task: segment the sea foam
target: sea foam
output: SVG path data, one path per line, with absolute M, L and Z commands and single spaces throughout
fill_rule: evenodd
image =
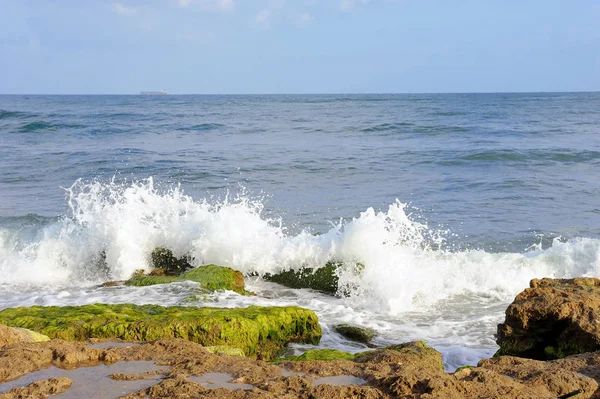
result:
M 458 295 L 473 295 L 482 301 L 509 301 L 535 277 L 597 276 L 600 272 L 600 239 L 578 238 L 566 242 L 556 239 L 550 248 L 517 253 L 490 253 L 482 250 L 454 251 L 444 248 L 444 234 L 411 219 L 408 206 L 397 200 L 384 210 L 367 209 L 354 218 L 333 224 L 330 230 L 318 236 L 306 231 L 288 235 L 283 220 L 264 217 L 264 202 L 243 196 L 218 200 L 190 198 L 177 186 L 164 190 L 155 189 L 152 179 L 130 183 L 77 181 L 66 191 L 70 214 L 40 227 L 34 232 L 0 227 L 0 271 L 4 284 L 42 286 L 88 285 L 111 279 L 126 279 L 137 269 L 150 270 L 149 255 L 155 247 L 169 247 L 176 256 L 190 255 L 195 266 L 211 263 L 226 265 L 248 274 L 263 274 L 304 267 L 321 267 L 328 261 L 362 265 L 360 274 L 354 268 L 340 269 L 340 283 L 350 295 L 344 299 L 352 306 L 379 313 L 394 314 L 431 307 L 440 301 Z

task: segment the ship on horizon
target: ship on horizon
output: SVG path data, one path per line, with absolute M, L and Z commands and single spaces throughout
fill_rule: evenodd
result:
M 166 95 L 167 93 L 168 92 L 164 89 L 160 90 L 162 91 L 141 91 L 140 94 L 143 95 Z

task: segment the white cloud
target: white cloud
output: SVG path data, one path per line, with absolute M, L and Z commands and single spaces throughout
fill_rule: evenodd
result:
M 354 9 L 356 5 L 365 5 L 369 3 L 369 0 L 342 0 L 340 5 L 340 9 L 344 11 L 350 11 Z
M 299 18 L 298 25 L 303 26 L 307 25 L 313 22 L 314 18 L 311 14 L 307 13 L 303 13 Z
M 225 11 L 233 11 L 234 7 L 234 1 L 232 0 L 217 0 L 217 6 L 220 10 Z
M 262 26 L 266 28 L 270 26 L 271 15 L 271 11 L 268 9 L 263 9 L 256 14 L 255 20 L 257 24 Z
M 112 3 L 112 8 L 114 12 L 120 15 L 131 16 L 135 15 L 137 13 L 137 9 L 129 7 L 126 6 L 121 3 Z
M 186 8 L 192 4 L 197 5 L 202 9 L 206 11 L 219 11 L 228 12 L 233 11 L 234 7 L 234 0 L 176 0 L 177 5 L 182 8 Z

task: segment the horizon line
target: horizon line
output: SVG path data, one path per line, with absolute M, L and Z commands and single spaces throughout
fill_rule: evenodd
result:
M 287 93 L 193 93 L 170 93 L 155 95 L 150 95 L 138 93 L 0 93 L 0 96 L 148 96 L 152 97 L 171 96 L 250 96 L 270 95 L 272 96 L 287 95 L 420 95 L 443 94 L 541 94 L 594 93 L 600 93 L 600 90 L 566 90 L 564 91 L 482 91 L 462 92 L 458 91 L 454 92 L 326 92 L 318 93 L 314 92 L 299 93 L 301 92 Z

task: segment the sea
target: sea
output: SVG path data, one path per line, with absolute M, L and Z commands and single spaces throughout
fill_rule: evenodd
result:
M 371 328 L 379 334 L 373 343 L 377 346 L 422 339 L 442 353 L 447 371 L 492 356 L 497 349 L 494 335 L 508 305 L 535 278 L 600 277 L 600 93 L 503 93 L 495 94 L 434 94 L 69 96 L 0 95 L 0 309 L 19 306 L 118 303 L 229 307 L 298 305 L 316 311 L 324 331 L 320 346 L 359 353 L 370 348 L 347 340 L 334 331 L 335 324 L 346 323 Z M 198 296 L 198 285 L 190 282 L 144 287 L 102 287 L 102 282 L 127 279 L 138 269 L 150 270 L 150 254 L 155 247 L 170 248 L 176 256 L 188 256 L 194 266 L 213 263 L 243 271 L 251 297 L 227 291 Z M 339 262 L 340 295 L 334 296 L 307 289 L 291 289 L 263 280 L 265 273 L 321 267 L 330 261 Z M 315 347 L 293 344 L 287 352 L 298 353 Z

